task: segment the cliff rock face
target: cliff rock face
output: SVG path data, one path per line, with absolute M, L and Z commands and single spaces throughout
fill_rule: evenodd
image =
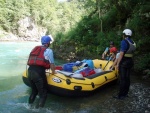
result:
M 24 40 L 31 41 L 38 41 L 41 37 L 42 36 L 46 34 L 47 29 L 43 28 L 44 27 L 40 27 L 36 25 L 35 25 L 34 21 L 29 17 L 27 17 L 19 21 L 18 22 L 19 27 L 18 28 L 18 34 L 19 38 Z
M 39 41 L 42 35 L 43 36 L 45 35 L 47 30 L 46 28 L 37 26 L 33 20 L 31 20 L 33 19 L 29 17 L 25 17 L 25 18 L 19 20 L 18 23 L 17 34 L 9 33 L 2 31 L 0 31 L 0 40 L 7 41 Z

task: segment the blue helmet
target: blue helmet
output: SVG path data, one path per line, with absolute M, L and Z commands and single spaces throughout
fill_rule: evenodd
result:
M 48 42 L 52 41 L 50 36 L 43 36 L 41 39 L 42 46 L 44 44 L 50 43 Z

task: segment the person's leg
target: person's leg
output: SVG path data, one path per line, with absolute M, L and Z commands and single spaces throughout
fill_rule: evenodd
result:
M 124 94 L 122 94 L 126 97 L 128 95 L 130 84 L 130 76 L 131 68 L 133 67 L 134 63 L 132 59 L 132 58 L 128 59 L 127 60 L 127 64 L 126 68 L 127 68 L 125 77 L 126 85 L 125 83 Z
M 125 80 L 126 81 L 124 89 L 124 94 L 122 95 L 127 96 L 128 95 L 130 84 L 130 68 L 128 68 L 126 73 Z
M 38 91 L 35 84 L 33 80 L 32 81 L 33 76 L 37 76 L 35 75 L 34 75 L 33 71 L 29 70 L 28 73 L 28 77 L 31 87 L 32 91 L 28 101 L 30 105 L 31 104 L 34 102 L 34 101 L 38 93 Z
M 124 96 L 124 94 L 126 83 L 126 77 L 125 77 L 127 73 L 127 68 L 121 67 L 119 67 L 119 71 L 120 81 L 119 91 L 118 96 L 120 98 Z
M 28 101 L 30 105 L 31 104 L 35 101 L 35 99 L 38 93 L 38 91 L 34 82 L 32 81 L 30 81 L 31 86 L 32 90 L 31 94 Z
M 41 78 L 36 82 L 36 86 L 38 90 L 40 99 L 39 100 L 38 106 L 36 107 L 44 107 L 46 101 L 47 95 L 47 90 L 45 86 L 45 84 L 43 78 Z

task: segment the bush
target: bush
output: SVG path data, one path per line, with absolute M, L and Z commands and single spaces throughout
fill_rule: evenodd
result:
M 149 58 L 150 54 L 150 53 L 146 54 L 145 54 L 135 57 L 135 62 L 134 69 L 136 72 L 140 72 L 146 69 L 150 69 L 150 56 Z

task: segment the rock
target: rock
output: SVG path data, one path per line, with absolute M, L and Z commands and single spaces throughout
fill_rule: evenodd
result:
M 43 27 L 37 26 L 33 20 L 33 19 L 29 17 L 25 17 L 25 18 L 18 21 L 18 25 L 19 25 L 18 29 L 18 33 L 19 37 L 25 37 L 23 39 L 27 41 L 39 41 L 42 35 L 43 37 L 46 33 L 47 29 Z
M 0 37 L 1 35 L 0 40 L 3 41 L 14 41 L 18 40 L 18 37 L 15 35 L 11 33 L 7 33 L 7 32 L 1 30 L 0 33 Z
M 17 33 L 16 35 L 12 33 L 10 33 L 0 30 L 0 40 L 3 41 L 40 41 L 42 35 L 43 37 L 46 34 L 47 30 L 46 28 L 36 25 L 32 18 L 28 17 L 26 17 L 24 18 L 19 20 L 18 23 Z
M 146 79 L 150 77 L 150 69 L 147 69 L 143 71 L 144 76 L 141 78 Z

